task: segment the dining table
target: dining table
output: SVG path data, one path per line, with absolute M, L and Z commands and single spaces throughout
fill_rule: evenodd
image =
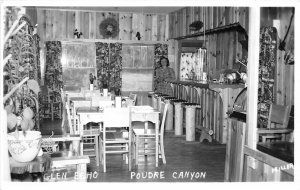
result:
M 148 131 L 148 123 L 149 121 L 155 124 L 155 142 L 157 148 L 158 146 L 159 140 L 159 114 L 160 112 L 156 109 L 155 109 L 150 106 L 128 106 L 130 107 L 131 117 L 131 121 L 137 121 L 144 122 L 145 124 L 145 131 Z M 100 107 L 78 107 L 76 112 L 78 116 L 79 130 L 80 137 L 81 136 L 83 136 L 83 132 L 84 126 L 85 125 L 90 122 L 99 123 L 104 121 L 104 116 L 105 108 L 103 109 L 98 108 Z M 158 148 L 156 149 L 155 153 L 156 159 L 156 167 L 158 167 Z M 81 141 L 80 146 L 81 146 L 80 150 L 82 155 L 83 153 L 83 141 Z

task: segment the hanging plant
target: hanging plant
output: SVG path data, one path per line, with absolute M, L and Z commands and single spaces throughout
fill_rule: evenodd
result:
M 113 38 L 117 36 L 119 31 L 119 28 L 118 23 L 115 19 L 111 18 L 106 18 L 108 19 L 103 20 L 99 26 L 100 33 L 104 38 L 108 38 L 112 37 Z

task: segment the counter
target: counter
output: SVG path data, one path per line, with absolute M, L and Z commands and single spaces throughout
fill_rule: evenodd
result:
M 166 80 L 165 82 L 172 86 L 175 97 L 186 100 L 190 103 L 196 103 L 201 105 L 201 109 L 196 111 L 196 127 L 199 128 L 204 127 L 213 130 L 213 139 L 223 144 L 227 143 L 228 127 L 228 117 L 227 112 L 232 110 L 233 105 L 235 100 L 239 93 L 244 89 L 245 85 L 243 84 L 232 84 L 212 82 L 201 82 L 189 80 L 180 81 L 176 80 Z M 186 88 L 179 90 L 180 86 L 184 86 Z M 180 93 L 176 93 L 177 90 Z M 185 91 L 184 93 L 181 91 Z M 183 94 L 182 96 L 179 94 Z

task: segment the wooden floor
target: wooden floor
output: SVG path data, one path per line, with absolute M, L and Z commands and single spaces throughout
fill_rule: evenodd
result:
M 215 142 L 211 143 L 187 142 L 186 143 L 184 135 L 179 137 L 174 135 L 174 132 L 165 132 L 165 151 L 167 163 L 164 165 L 160 159 L 159 168 L 155 168 L 154 157 L 150 156 L 145 160 L 140 156 L 139 165 L 134 167 L 131 172 L 128 171 L 128 167 L 122 159 L 121 155 L 109 155 L 107 158 L 107 172 L 103 173 L 102 167 L 97 167 L 94 157 L 91 157 L 91 162 L 88 166 L 88 174 L 95 174 L 93 175 L 88 175 L 88 181 L 91 182 L 224 182 L 225 155 L 226 151 L 226 146 Z M 60 127 L 62 125 L 60 120 L 51 121 L 51 120 L 41 123 L 41 128 L 42 134 L 51 135 L 52 130 L 56 135 L 61 133 Z M 198 134 L 195 139 L 199 139 Z

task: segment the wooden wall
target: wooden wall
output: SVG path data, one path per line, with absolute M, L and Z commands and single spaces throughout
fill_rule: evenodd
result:
M 136 40 L 136 33 L 140 32 L 142 41 L 164 41 L 168 38 L 167 21 L 167 14 L 128 13 L 85 11 L 75 10 L 43 9 L 38 7 L 37 13 L 39 26 L 38 31 L 39 35 L 43 38 L 44 41 L 49 40 L 62 40 L 73 39 L 74 37 L 73 33 L 75 28 L 79 31 L 83 33 L 82 39 L 103 39 L 103 37 L 99 31 L 99 26 L 101 22 L 107 18 L 113 18 L 118 21 L 120 30 L 118 35 L 112 39 L 117 40 Z
M 286 51 L 282 51 L 278 50 L 277 53 L 276 79 L 275 94 L 275 103 L 283 105 L 294 105 L 294 65 L 289 65 L 284 63 L 284 54 L 290 50 L 294 52 L 294 18 L 288 35 L 286 41 Z M 273 26 L 277 28 L 279 40 L 283 40 L 290 22 L 290 20 L 292 13 L 292 8 L 288 8 L 280 7 L 278 8 L 275 7 L 271 8 L 261 8 L 261 26 Z
M 246 7 L 187 7 L 177 11 L 169 14 L 169 38 L 176 38 L 188 35 L 195 33 L 195 31 L 190 31 L 189 25 L 195 21 L 201 21 L 205 24 L 200 31 L 211 29 L 239 22 L 242 27 L 248 32 L 249 14 L 249 9 Z M 239 42 L 241 36 L 235 31 L 228 31 L 224 32 L 216 33 L 204 36 L 190 38 L 191 40 L 196 39 L 201 40 L 205 40 L 205 45 L 204 45 L 207 49 L 208 66 L 204 72 L 208 72 L 209 79 L 218 79 L 219 73 L 226 69 L 239 69 L 240 64 L 236 63 L 236 59 L 241 59 L 247 56 L 247 51 L 241 47 L 243 46 Z M 245 71 L 245 68 L 241 68 L 241 71 Z
M 216 28 L 220 26 L 223 26 L 238 22 L 248 31 L 249 15 L 249 9 L 246 7 L 186 7 L 178 11 L 169 14 L 169 34 L 170 38 L 175 38 L 177 37 L 195 33 L 196 32 L 190 31 L 188 26 L 195 21 L 201 21 L 205 24 L 200 31 L 203 31 L 203 29 L 211 29 Z

